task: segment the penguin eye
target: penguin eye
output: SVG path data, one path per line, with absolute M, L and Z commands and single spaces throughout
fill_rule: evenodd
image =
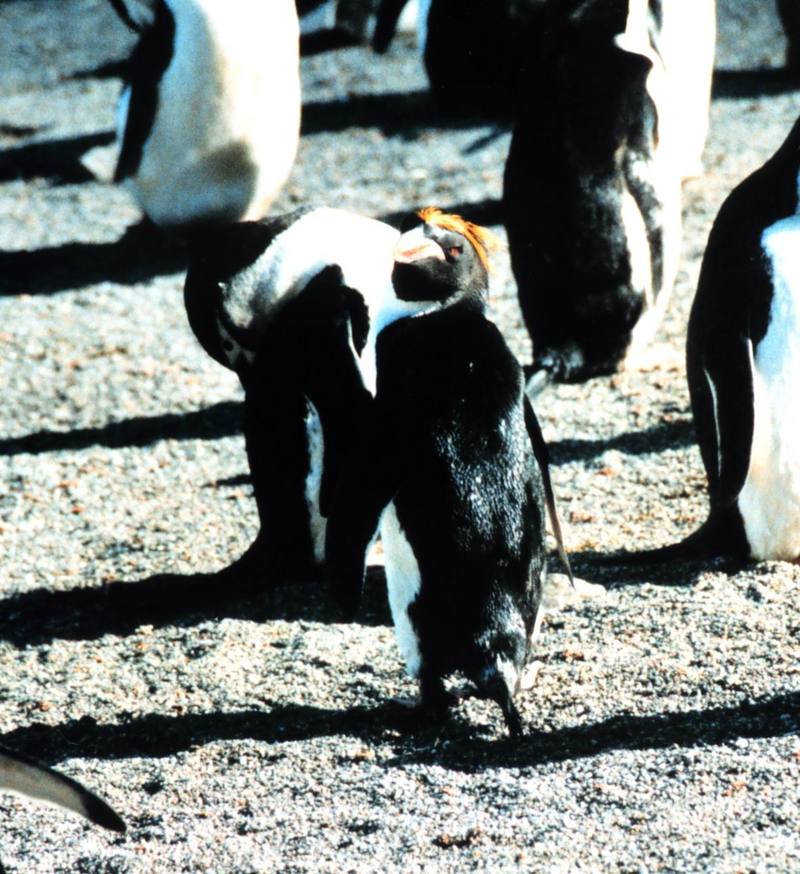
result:
M 448 247 L 444 249 L 447 260 L 451 262 L 456 260 L 462 255 L 463 251 L 463 246 L 457 246 L 453 245 Z

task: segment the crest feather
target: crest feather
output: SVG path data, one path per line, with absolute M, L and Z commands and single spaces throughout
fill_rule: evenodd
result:
M 437 207 L 427 207 L 420 210 L 417 214 L 424 222 L 461 234 L 469 241 L 485 268 L 489 271 L 489 254 L 499 247 L 499 239 L 488 229 L 470 222 L 457 214 L 445 214 Z

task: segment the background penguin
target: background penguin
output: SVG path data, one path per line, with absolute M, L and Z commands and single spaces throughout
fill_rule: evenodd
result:
M 633 363 L 653 334 L 665 308 L 677 270 L 680 238 L 680 179 L 696 146 L 696 127 L 692 126 L 691 145 L 679 149 L 672 87 L 681 90 L 677 75 L 670 79 L 659 52 L 662 29 L 666 29 L 660 2 L 643 0 L 565 0 L 548 9 L 542 61 L 523 86 L 526 103 L 520 106 L 505 170 L 503 199 L 513 272 L 518 285 L 521 308 L 534 348 L 532 392 L 552 381 L 581 381 Z M 694 83 L 700 92 L 710 81 L 710 63 L 705 82 Z M 669 25 L 670 47 L 677 28 Z
M 214 239 L 191 263 L 185 283 L 185 301 L 190 325 L 204 349 L 216 360 L 237 373 L 245 391 L 245 440 L 262 530 L 247 557 L 277 577 L 305 578 L 317 576 L 324 557 L 324 486 L 332 478 L 322 473 L 348 444 L 351 424 L 357 420 L 365 392 L 374 390 L 374 363 L 355 364 L 370 334 L 380 329 L 374 312 L 392 313 L 392 251 L 399 232 L 382 222 L 332 208 L 304 208 L 290 214 L 257 222 L 244 222 L 221 229 Z
M 508 115 L 513 108 L 520 67 L 530 66 L 536 54 L 536 41 L 541 31 L 545 0 L 420 0 L 418 8 L 417 33 L 418 48 L 422 56 L 434 98 L 443 111 L 483 112 L 493 116 Z M 383 0 L 379 5 L 372 46 L 379 53 L 385 52 L 391 43 L 398 20 L 408 0 Z
M 151 4 L 126 0 L 112 0 L 124 22 L 142 34 L 131 56 L 119 108 L 118 131 L 121 148 L 114 179 L 127 185 L 148 217 L 158 225 L 179 227 L 262 217 L 290 174 L 298 142 L 300 113 L 299 30 L 294 0 L 273 0 L 255 3 L 248 0 L 156 0 Z
M 108 804 L 74 780 L 4 747 L 0 747 L 0 789 L 21 794 L 27 797 L 48 802 L 72 811 L 105 828 L 122 833 L 126 831 L 126 825 Z
M 684 542 L 655 550 L 628 555 L 632 561 L 677 560 L 716 555 L 793 561 L 800 558 L 800 420 L 796 414 L 800 399 L 800 221 L 798 195 L 800 180 L 800 120 L 775 155 L 734 190 L 723 204 L 711 230 L 690 317 L 687 341 L 687 375 L 697 437 L 708 481 L 710 510 L 707 522 Z
M 377 337 L 377 391 L 358 451 L 352 453 L 345 487 L 338 490 L 329 522 L 326 550 L 330 573 L 344 606 L 354 609 L 361 594 L 367 548 L 379 525 L 384 550 L 389 597 L 398 642 L 410 674 L 419 678 L 423 708 L 442 713 L 449 703 L 442 679 L 454 672 L 463 672 L 483 695 L 498 701 L 511 734 L 521 734 L 521 719 L 513 701 L 536 627 L 545 563 L 544 524 L 545 502 L 555 515 L 544 444 L 533 410 L 524 398 L 521 370 L 498 330 L 484 315 L 487 290 L 487 238 L 483 230 L 459 218 L 426 208 L 408 225 L 396 248 L 393 281 L 397 297 L 415 307 L 414 315 L 386 323 Z
M 777 9 L 783 25 L 787 41 L 786 61 L 785 65 L 787 70 L 795 79 L 800 77 L 800 4 L 795 0 L 777 0 Z

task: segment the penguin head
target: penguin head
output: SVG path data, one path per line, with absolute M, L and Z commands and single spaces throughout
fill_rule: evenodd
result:
M 445 214 L 435 207 L 428 207 L 407 218 L 401 227 L 401 236 L 395 247 L 392 280 L 396 296 L 403 301 L 430 302 L 445 305 L 461 300 L 469 300 L 483 306 L 488 295 L 488 254 L 496 245 L 490 232 L 456 215 Z

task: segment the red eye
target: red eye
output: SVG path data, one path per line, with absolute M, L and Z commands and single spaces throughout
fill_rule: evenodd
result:
M 455 260 L 461 256 L 462 252 L 462 248 L 460 247 L 452 246 L 447 249 L 446 252 L 448 259 Z

